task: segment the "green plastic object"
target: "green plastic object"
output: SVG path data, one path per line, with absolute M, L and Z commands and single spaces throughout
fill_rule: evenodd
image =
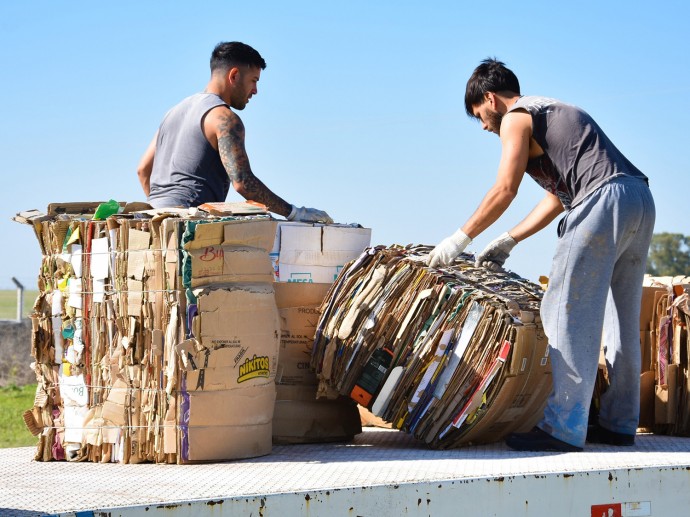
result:
M 92 220 L 104 220 L 112 215 L 116 214 L 120 212 L 121 208 L 118 202 L 112 199 L 105 203 L 101 203 L 97 208 L 93 216 Z

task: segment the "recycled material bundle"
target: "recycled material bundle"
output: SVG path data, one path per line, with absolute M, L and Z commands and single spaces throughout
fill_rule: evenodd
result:
M 539 419 L 551 388 L 550 364 L 547 354 L 547 343 L 538 317 L 542 288 L 510 272 L 495 272 L 475 267 L 471 256 L 463 253 L 451 267 L 440 270 L 428 268 L 425 262 L 430 248 L 422 246 L 371 248 L 344 268 L 324 301 L 313 348 L 312 365 L 320 380 L 320 396 L 348 395 L 397 428 L 412 434 L 433 448 L 452 448 L 466 444 L 496 441 L 513 431 L 529 430 Z
M 690 277 L 655 277 L 647 276 L 643 284 L 643 290 L 640 320 L 640 336 L 642 348 L 640 427 L 661 434 L 681 436 L 690 436 L 690 342 L 688 338 L 688 329 L 690 325 Z
M 316 400 L 316 382 L 300 374 L 307 344 L 310 349 L 316 320 L 308 315 L 317 311 L 330 283 L 314 284 L 313 277 L 333 280 L 343 265 L 360 254 L 369 244 L 370 230 L 352 225 L 325 225 L 275 221 L 262 209 L 242 203 L 219 203 L 192 209 L 154 209 L 143 203 L 128 203 L 51 203 L 46 213 L 33 210 L 17 214 L 14 220 L 32 226 L 43 256 L 33 314 L 32 353 L 38 386 L 33 408 L 24 412 L 24 421 L 39 441 L 35 458 L 41 461 L 57 460 L 136 463 L 188 463 L 253 457 L 271 453 L 273 432 L 283 441 L 301 442 L 346 439 L 361 431 L 356 406 L 349 398 L 308 405 L 306 399 Z M 274 407 L 279 407 L 280 425 L 273 426 Z M 282 290 L 274 287 L 281 275 L 287 283 Z M 302 415 L 295 423 L 288 413 Z
M 14 220 L 32 225 L 43 255 L 33 316 L 32 353 L 38 385 L 33 409 L 23 415 L 28 427 L 40 438 L 35 459 L 137 463 L 142 462 L 187 462 L 255 456 L 270 452 L 272 415 L 280 328 L 273 292 L 273 269 L 268 253 L 274 243 L 276 222 L 266 215 L 217 217 L 183 211 L 149 215 L 136 205 L 117 208 L 103 220 L 94 220 L 95 203 L 50 205 L 47 215 L 33 211 L 20 214 Z

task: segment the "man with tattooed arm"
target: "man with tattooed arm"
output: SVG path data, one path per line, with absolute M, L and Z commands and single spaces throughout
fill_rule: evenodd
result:
M 241 42 L 222 42 L 215 47 L 210 60 L 211 76 L 205 90 L 184 99 L 166 114 L 156 134 L 140 161 L 137 173 L 144 192 L 153 207 L 193 207 L 204 203 L 225 201 L 231 184 L 236 191 L 246 199 L 262 203 L 272 212 L 283 216 L 292 221 L 333 223 L 331 217 L 324 211 L 292 205 L 274 193 L 252 173 L 245 147 L 245 128 L 239 116 L 230 109 L 242 110 L 256 92 L 261 72 L 266 66 L 265 61 L 255 49 Z

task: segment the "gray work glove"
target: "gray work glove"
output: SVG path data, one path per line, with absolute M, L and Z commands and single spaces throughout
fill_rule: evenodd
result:
M 458 255 L 471 243 L 472 239 L 459 229 L 452 235 L 441 241 L 430 253 L 427 262 L 429 266 L 434 268 L 447 266 L 451 264 Z
M 290 214 L 286 217 L 290 221 L 294 221 L 314 223 L 318 222 L 328 224 L 332 224 L 334 221 L 326 212 L 312 208 L 300 207 L 299 208 L 292 204 L 292 209 Z
M 499 271 L 503 269 L 503 266 L 511 251 L 517 243 L 509 233 L 505 232 L 489 243 L 483 251 L 476 256 L 475 261 L 475 266 L 480 267 L 482 266 L 493 271 Z

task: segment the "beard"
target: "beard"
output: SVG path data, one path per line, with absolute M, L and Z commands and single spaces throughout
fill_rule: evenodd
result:
M 503 116 L 502 114 L 496 111 L 489 110 L 487 114 L 488 120 L 488 125 L 490 130 L 500 136 L 500 128 Z

